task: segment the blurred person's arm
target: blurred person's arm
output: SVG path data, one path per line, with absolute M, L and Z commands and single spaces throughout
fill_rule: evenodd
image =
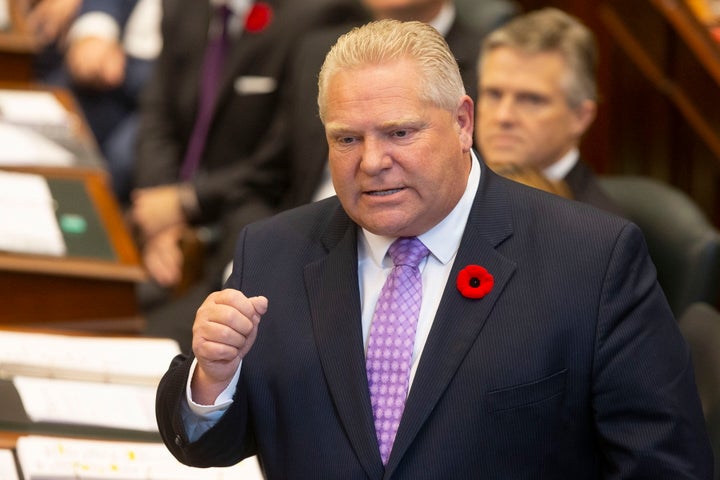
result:
M 171 287 L 177 285 L 182 279 L 183 266 L 184 258 L 180 243 L 184 228 L 181 224 L 167 228 L 146 239 L 143 243 L 142 248 L 143 263 L 148 272 L 155 282 L 164 287 Z
M 67 31 L 81 6 L 81 0 L 41 0 L 30 7 L 27 19 L 27 25 L 42 45 L 46 45 L 59 40 Z

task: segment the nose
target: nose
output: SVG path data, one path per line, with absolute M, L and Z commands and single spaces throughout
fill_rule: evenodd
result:
M 504 95 L 497 103 L 495 110 L 495 117 L 498 122 L 504 124 L 513 123 L 516 119 L 516 108 L 515 103 L 513 99 L 510 95 Z
M 362 159 L 359 167 L 368 175 L 376 175 L 386 169 L 391 167 L 393 162 L 387 143 L 379 139 L 371 137 L 366 137 L 363 143 Z

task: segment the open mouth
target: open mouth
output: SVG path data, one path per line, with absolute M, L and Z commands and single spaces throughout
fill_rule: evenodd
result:
M 367 194 L 374 196 L 387 196 L 401 191 L 405 188 L 395 188 L 397 189 L 382 190 L 378 190 L 368 191 Z

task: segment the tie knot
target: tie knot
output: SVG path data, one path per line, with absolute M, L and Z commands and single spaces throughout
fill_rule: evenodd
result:
M 425 245 L 416 237 L 400 237 L 393 242 L 390 246 L 388 252 L 392 259 L 395 266 L 406 265 L 413 267 L 417 267 L 422 260 L 424 258 L 428 255 L 429 251 Z
M 233 11 L 227 4 L 223 4 L 215 7 L 212 30 L 216 36 L 221 36 L 225 37 L 227 34 L 229 20 L 233 13 Z

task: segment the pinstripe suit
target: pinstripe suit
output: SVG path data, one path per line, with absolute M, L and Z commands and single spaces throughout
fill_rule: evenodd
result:
M 191 358 L 177 357 L 159 386 L 157 400 L 158 423 L 165 443 L 179 460 L 196 466 L 225 465 L 257 452 L 269 479 L 555 479 L 711 479 L 712 459 L 688 351 L 657 281 L 638 227 L 579 202 L 573 202 L 503 179 L 483 166 L 481 180 L 456 258 L 417 370 L 387 468 L 383 469 L 375 438 L 365 371 L 357 272 L 357 228 L 333 197 L 249 226 L 240 235 L 230 286 L 250 295 L 267 295 L 270 307 L 263 317 L 256 342 L 244 360 L 234 402 L 219 422 L 194 443 L 187 442 L 180 414 Z M 491 293 L 479 300 L 464 298 L 453 284 L 460 269 L 469 264 L 483 265 L 496 279 Z

